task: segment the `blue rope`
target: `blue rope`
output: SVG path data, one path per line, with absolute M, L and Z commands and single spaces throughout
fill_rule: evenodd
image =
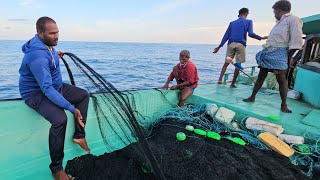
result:
M 213 131 L 219 133 L 223 132 L 228 134 L 231 136 L 237 135 L 244 139 L 246 142 L 256 148 L 267 151 L 272 149 L 269 148 L 256 137 L 263 131 L 254 130 L 250 130 L 245 127 L 245 120 L 249 117 L 243 117 L 240 121 L 236 121 L 238 124 L 240 129 L 235 129 L 232 125 L 220 122 L 218 119 L 213 116 L 208 120 L 206 112 L 206 104 L 202 104 L 201 106 L 193 106 L 175 107 L 170 109 L 162 114 L 150 127 L 154 127 L 162 121 L 169 118 L 184 121 L 196 128 L 202 129 L 206 131 Z M 295 152 L 295 154 L 290 158 L 291 162 L 295 165 L 304 166 L 308 168 L 308 171 L 304 173 L 311 178 L 312 172 L 314 168 L 320 168 L 320 137 L 312 137 L 305 133 L 304 138 L 313 143 L 309 144 L 304 144 L 304 149 L 298 145 L 291 145 Z M 197 138 L 199 137 L 193 136 L 189 136 L 193 138 Z M 182 127 L 178 126 L 178 128 L 186 128 Z

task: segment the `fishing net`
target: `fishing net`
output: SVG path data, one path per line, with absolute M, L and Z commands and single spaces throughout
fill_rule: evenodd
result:
M 88 154 L 68 161 L 65 171 L 77 180 L 94 179 L 192 179 L 309 179 L 319 178 L 319 161 L 317 157 L 318 147 L 313 146 L 294 157 L 291 160 L 271 150 L 256 138 L 260 131 L 247 130 L 244 125 L 245 115 L 237 113 L 234 119 L 239 123 L 237 127 L 223 123 L 207 112 L 206 104 L 198 106 L 188 105 L 181 108 L 166 98 L 166 91 L 158 90 L 153 90 L 161 95 L 161 99 L 154 98 L 148 106 L 152 109 L 160 101 L 170 107 L 167 111 L 159 113 L 153 121 L 148 121 L 151 117 L 145 116 L 137 110 L 137 105 L 143 102 L 136 94 L 128 92 L 120 92 L 101 76 L 73 54 L 66 53 L 75 67 L 79 71 L 74 74 L 82 79 L 80 84 L 90 92 L 99 125 L 99 129 L 106 146 L 106 152 L 112 152 L 97 156 Z M 186 126 L 191 126 L 201 132 L 219 133 L 219 138 L 210 138 L 208 134 L 202 135 L 194 130 L 187 130 Z M 65 61 L 71 80 L 74 76 L 69 65 Z M 177 138 L 177 133 L 183 133 L 182 139 Z

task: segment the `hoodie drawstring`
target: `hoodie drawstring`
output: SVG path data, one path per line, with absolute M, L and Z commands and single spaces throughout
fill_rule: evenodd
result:
M 55 69 L 56 67 L 56 65 L 54 57 L 52 53 L 52 49 L 48 46 L 47 47 L 51 55 L 53 64 L 54 64 Z

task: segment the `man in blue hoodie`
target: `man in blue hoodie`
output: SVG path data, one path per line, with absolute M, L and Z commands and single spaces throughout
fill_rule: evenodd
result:
M 253 32 L 253 25 L 252 20 L 250 20 L 246 19 L 250 11 L 246 8 L 241 8 L 239 11 L 238 19 L 234 21 L 230 22 L 230 23 L 226 32 L 225 33 L 220 45 L 213 50 L 214 53 L 217 53 L 222 46 L 228 41 L 228 44 L 226 56 L 226 60 L 222 68 L 220 76 L 218 82 L 218 84 L 222 84 L 222 78 L 229 64 L 233 62 L 234 56 L 237 62 L 233 64 L 238 68 L 235 69 L 233 78 L 232 82 L 230 86 L 232 88 L 236 88 L 235 82 L 239 73 L 239 69 L 243 69 L 240 63 L 244 63 L 246 58 L 245 55 L 246 42 L 247 38 L 247 34 L 252 38 L 259 40 L 267 39 L 269 37 L 267 36 L 261 37 Z
M 64 145 L 67 121 L 67 117 L 64 110 L 70 111 L 75 116 L 75 132 L 73 138 L 74 142 L 79 144 L 84 150 L 90 153 L 85 137 L 85 132 L 84 128 L 86 120 L 89 100 L 89 94 L 84 90 L 79 88 L 62 82 L 62 78 L 60 70 L 59 59 L 64 53 L 56 52 L 53 46 L 56 46 L 58 42 L 59 31 L 55 21 L 48 17 L 40 17 L 36 24 L 37 33 L 33 38 L 23 45 L 22 50 L 25 54 L 19 71 L 20 75 L 19 84 L 19 88 L 21 96 L 25 103 L 36 111 L 52 124 L 49 133 L 49 146 L 51 161 L 50 168 L 55 179 L 64 180 L 69 178 L 63 169 L 62 164 L 64 153 Z

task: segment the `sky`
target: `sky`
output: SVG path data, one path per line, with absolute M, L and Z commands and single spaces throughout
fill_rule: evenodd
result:
M 253 20 L 254 32 L 262 36 L 268 35 L 275 23 L 272 6 L 277 0 L 85 0 L 55 0 L 51 1 L 45 0 L 0 0 L 0 40 L 28 40 L 36 34 L 35 25 L 38 18 L 42 16 L 48 16 L 54 19 L 57 23 L 59 29 L 60 41 L 86 41 L 109 42 L 137 42 L 160 43 L 179 43 L 202 44 L 215 44 L 220 43 L 221 39 L 225 32 L 229 23 L 237 18 L 238 10 L 243 7 L 249 8 L 249 14 L 248 19 Z M 320 13 L 320 0 L 291 0 L 292 8 L 291 12 L 295 15 L 302 18 Z M 262 42 L 248 38 L 248 44 L 261 44 Z

